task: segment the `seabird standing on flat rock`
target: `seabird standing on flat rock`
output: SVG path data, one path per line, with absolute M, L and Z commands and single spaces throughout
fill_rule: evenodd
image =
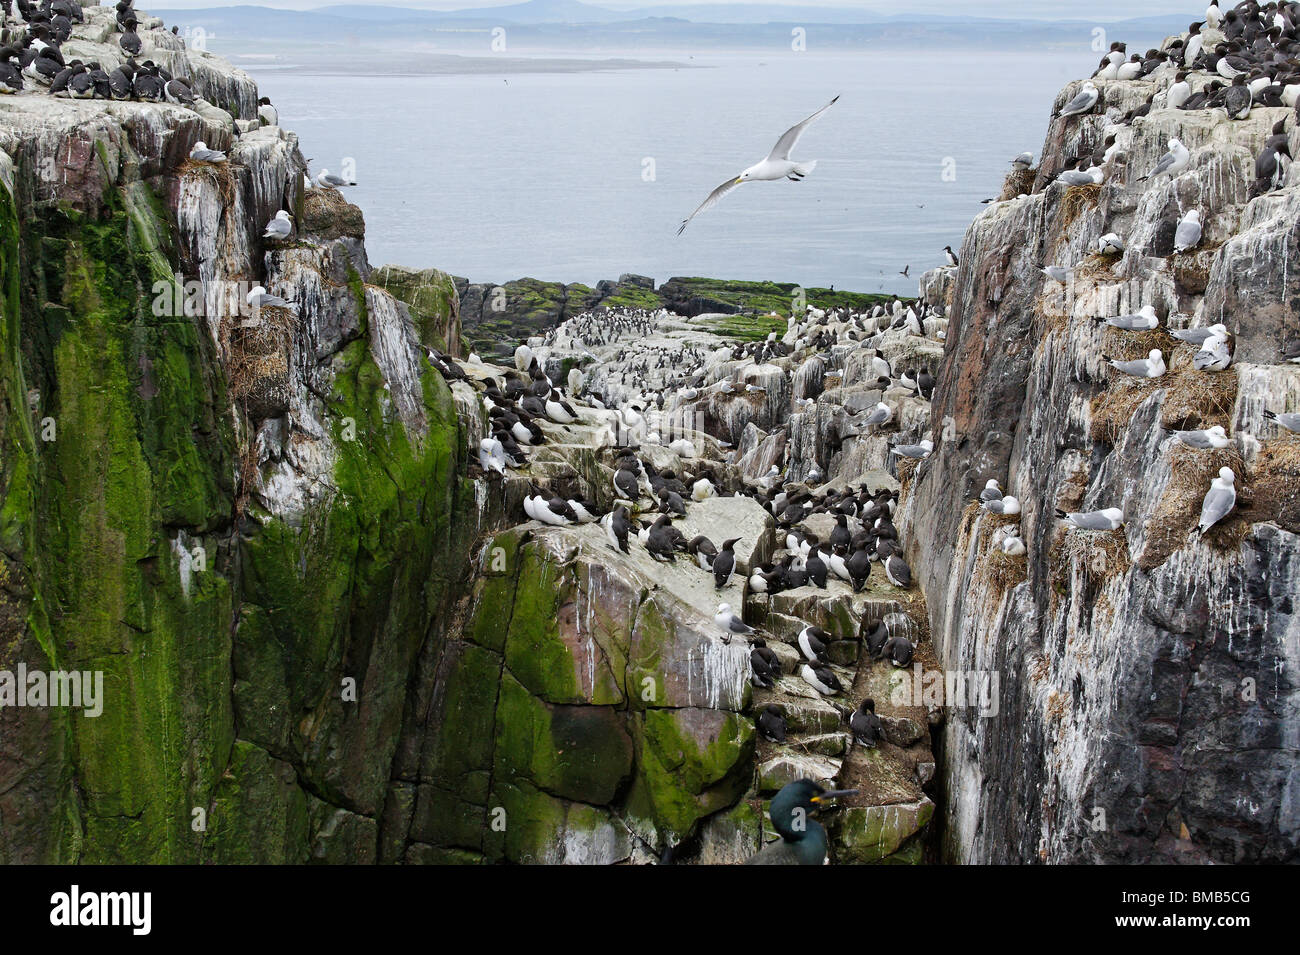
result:
M 674 538 L 670 514 L 662 514 L 650 528 L 645 547 L 653 559 L 659 559 L 672 563 L 676 561 L 673 544 Z
M 828 666 L 817 663 L 805 663 L 800 670 L 800 675 L 804 681 L 819 693 L 825 696 L 837 695 L 842 692 L 842 686 L 838 678 Z
M 734 545 L 740 542 L 741 538 L 726 540 L 721 549 L 713 560 L 712 566 L 715 582 L 715 589 L 722 589 L 730 582 L 734 573 L 736 562 L 734 551 Z
M 785 742 L 787 733 L 787 723 L 779 708 L 773 704 L 767 704 L 759 714 L 756 720 L 756 727 L 760 735 L 769 742 L 778 743 Z
M 953 251 L 950 246 L 945 246 L 944 249 L 946 257 L 947 263 L 950 267 L 956 267 L 960 264 L 957 256 Z
M 746 860 L 745 865 L 824 865 L 827 858 L 828 840 L 825 828 L 818 822 L 810 817 L 813 810 L 821 807 L 831 800 L 857 794 L 857 790 L 828 791 L 811 780 L 803 779 L 788 784 L 779 791 L 771 803 L 769 814 L 773 827 L 781 837 L 780 841 L 774 842 Z
M 747 168 L 735 180 L 729 180 L 718 187 L 681 223 L 677 234 L 680 235 L 695 217 L 712 207 L 727 194 L 742 183 L 752 181 L 774 181 L 786 177 L 796 182 L 813 171 L 818 161 L 802 163 L 791 161 L 790 154 L 804 130 L 839 99 L 837 95 L 828 104 L 785 132 L 764 160 Z
M 912 581 L 912 574 L 909 566 L 900 556 L 893 554 L 884 561 L 884 567 L 887 577 L 894 586 L 904 589 L 910 588 Z
M 611 547 L 624 553 L 630 553 L 628 543 L 628 537 L 630 525 L 626 508 L 620 505 L 606 515 L 601 522 Z
M 855 741 L 867 748 L 875 748 L 882 737 L 882 728 L 881 721 L 875 713 L 874 701 L 869 698 L 863 701 L 855 712 L 850 716 L 849 723 Z
M 1139 178 L 1139 182 L 1148 180 L 1162 174 L 1167 173 L 1171 178 L 1175 177 L 1188 166 L 1190 159 L 1190 151 L 1176 138 L 1171 138 L 1168 142 L 1169 151 L 1162 155 L 1153 170 L 1146 175 Z
M 728 603 L 720 603 L 714 618 L 715 622 L 724 635 L 724 641 L 728 643 L 732 635 L 747 635 L 757 632 L 752 628 L 745 624 L 742 619 L 735 614 Z
M 278 126 L 278 112 L 267 96 L 261 96 L 258 101 L 258 116 L 263 125 L 274 126 Z
M 1231 468 L 1223 467 L 1218 471 L 1218 477 L 1211 482 L 1211 486 L 1204 498 L 1199 523 L 1192 534 L 1201 536 L 1230 513 L 1236 502 L 1235 475 Z
M 782 673 L 780 661 L 762 638 L 755 638 L 751 644 L 750 662 L 751 666 L 751 683 L 766 688 L 772 688 Z M 723 637 L 724 643 L 730 644 L 730 634 Z
M 831 639 L 831 635 L 820 628 L 813 626 L 805 626 L 799 633 L 796 641 L 799 649 L 805 660 L 812 662 L 827 663 L 827 647 Z

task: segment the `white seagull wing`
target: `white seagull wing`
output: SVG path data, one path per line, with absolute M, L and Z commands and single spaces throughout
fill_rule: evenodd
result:
M 680 225 L 677 234 L 682 234 L 687 226 L 695 217 L 713 207 L 726 195 L 742 183 L 738 178 L 732 178 L 713 190 L 709 195 Z
M 1204 498 L 1200 521 L 1200 526 L 1207 529 L 1218 522 L 1233 509 L 1236 499 L 1236 492 L 1232 486 L 1226 487 L 1213 487 L 1209 490 Z
M 838 95 L 828 103 L 803 121 L 787 130 L 779 139 L 767 158 L 769 160 L 789 160 L 791 152 L 805 128 L 807 127 L 838 100 Z

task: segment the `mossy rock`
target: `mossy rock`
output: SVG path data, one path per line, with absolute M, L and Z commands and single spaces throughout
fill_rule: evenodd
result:
M 711 709 L 685 708 L 644 711 L 634 722 L 637 738 L 638 765 L 637 776 L 628 797 L 628 811 L 633 817 L 650 820 L 675 843 L 691 834 L 702 819 L 734 804 L 748 787 L 755 744 L 753 723 L 737 714 Z
M 623 716 L 611 707 L 580 705 L 552 705 L 536 698 L 507 672 L 501 678 L 496 717 L 494 779 L 510 782 L 522 779 L 552 795 L 596 805 L 611 804 L 632 772 L 633 742 L 624 725 Z

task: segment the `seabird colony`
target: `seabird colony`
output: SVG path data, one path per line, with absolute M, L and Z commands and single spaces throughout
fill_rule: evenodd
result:
M 556 493 L 528 478 L 521 516 L 552 526 L 596 524 L 610 550 L 681 567 L 719 592 L 713 623 L 720 643 L 747 642 L 752 684 L 772 690 L 782 678 L 796 680 L 840 709 L 858 745 L 874 748 L 882 734 L 872 699 L 845 699 L 852 693 L 852 673 L 834 665 L 831 643 L 861 636 L 871 666 L 911 667 L 916 629 L 903 612 L 863 621 L 860 633 L 841 635 L 804 622 L 789 650 L 757 620 L 745 621 L 743 604 L 723 592 L 739 582 L 742 594 L 773 594 L 806 587 L 825 592 L 860 593 L 872 583 L 882 595 L 909 590 L 915 585 L 893 517 L 898 491 L 861 482 L 824 483 L 821 468 L 789 452 L 758 477 L 746 477 L 736 465 L 739 449 L 714 436 L 722 461 L 706 456 L 706 441 L 673 436 L 684 412 L 734 400 L 766 401 L 765 395 L 751 390 L 755 370 L 789 368 L 782 390 L 816 396 L 849 361 L 862 363 L 872 381 L 872 404 L 837 408 L 854 436 L 889 434 L 899 429 L 905 403 L 926 406 L 936 386 L 933 370 L 921 361 L 889 361 L 880 346 L 888 335 L 896 343 L 944 339 L 947 323 L 941 308 L 895 299 L 864 310 L 811 308 L 760 340 L 745 343 L 682 330 L 686 321 L 663 310 L 607 309 L 577 315 L 516 349 L 513 368 L 471 366 L 433 349 L 428 358 L 447 379 L 473 388 L 487 415 L 487 432 L 478 445 L 479 462 L 490 481 L 530 469 L 530 456 L 547 443 L 575 443 L 574 425 L 609 435 L 599 452 L 610 467 L 606 508 L 587 498 Z M 704 501 L 722 495 L 751 497 L 775 518 L 777 545 L 767 562 L 741 561 L 742 528 L 723 539 L 687 535 L 676 525 Z M 781 709 L 761 692 L 753 705 L 764 739 L 782 740 L 788 732 Z M 927 433 L 918 440 L 896 441 L 892 450 L 899 460 L 919 461 L 933 452 L 933 442 Z M 811 413 L 815 400 L 803 397 L 787 409 L 794 415 Z M 800 850 L 823 860 L 826 847 L 814 839 Z M 773 431 L 790 428 L 790 413 Z M 808 530 L 811 522 L 825 528 L 820 535 Z M 587 365 L 571 369 L 575 356 Z
M 1098 143 L 1083 138 L 1076 154 L 1055 171 L 1040 170 L 1044 182 L 1068 188 L 1104 184 L 1125 158 L 1116 145 L 1117 133 L 1157 111 L 1217 111 L 1228 124 L 1247 119 L 1255 107 L 1292 108 L 1291 130 L 1300 122 L 1300 2 L 1260 4 L 1249 0 L 1224 11 L 1212 3 L 1205 20 L 1190 24 L 1188 35 L 1170 38 L 1162 48 L 1128 55 L 1124 42 L 1113 42 L 1092 77 L 1055 115 L 1069 124 L 1106 106 L 1103 91 L 1094 81 L 1142 79 L 1158 86 L 1143 103 L 1107 124 Z M 1170 336 L 1193 346 L 1192 371 L 1211 375 L 1226 370 L 1232 363 L 1233 335 L 1227 317 L 1203 328 L 1169 329 Z M 1292 161 L 1287 118 L 1282 118 L 1254 148 L 1256 156 L 1252 198 L 1282 188 Z M 1203 533 L 1224 518 L 1235 505 L 1234 472 L 1224 467 L 1205 492 L 1204 513 L 1192 535 Z M 1172 253 L 1192 252 L 1201 244 L 1206 225 L 1216 210 L 1181 207 L 1170 223 Z M 1102 354 L 1102 361 L 1122 377 L 1155 381 L 1170 373 L 1164 350 L 1153 347 L 1144 358 L 1123 360 Z M 1194 164 L 1193 152 L 1176 136 L 1167 141 L 1167 150 L 1137 181 L 1173 181 Z M 1057 512 L 1072 528 L 1093 531 L 1115 530 L 1124 523 L 1121 509 L 1108 507 L 1085 513 Z M 1153 304 L 1146 304 L 1130 314 L 1094 316 L 1096 320 L 1127 333 L 1141 333 L 1162 326 Z M 1223 449 L 1235 441 L 1220 425 L 1212 428 L 1174 432 L 1181 444 L 1194 449 Z M 1083 263 L 1057 263 L 1045 264 L 1040 270 L 1049 281 L 1066 285 Z M 1101 257 L 1125 255 L 1125 238 L 1112 231 L 1100 237 L 1094 251 Z M 1294 432 L 1300 416 L 1265 409 L 1262 419 Z M 1279 342 L 1279 361 L 1300 361 L 1299 337 Z M 1016 172 L 1030 172 L 1031 154 L 1023 154 L 1011 162 Z M 1244 447 L 1256 437 L 1243 433 L 1234 437 Z M 1028 176 L 1020 180 L 1022 196 L 1034 180 Z
M 238 136 L 241 129 L 229 113 L 204 99 L 194 88 L 194 79 L 175 75 L 152 59 L 137 59 L 155 50 L 171 53 L 182 41 L 178 39 L 161 40 L 166 32 L 159 21 L 146 17 L 153 25 L 142 31 L 142 20 L 130 0 L 118 0 L 111 25 L 118 40 L 107 40 L 103 56 L 92 60 L 65 59 L 61 46 L 72 39 L 75 25 L 86 23 L 86 15 L 78 0 L 42 0 L 41 4 L 24 0 L 3 0 L 3 32 L 0 36 L 0 94 L 46 93 L 61 98 L 167 103 L 192 109 Z M 278 117 L 268 98 L 259 99 L 259 122 L 263 125 L 277 125 Z M 178 27 L 171 27 L 171 35 L 178 34 Z

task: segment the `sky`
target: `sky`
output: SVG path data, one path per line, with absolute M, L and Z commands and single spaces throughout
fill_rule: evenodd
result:
M 1199 0 L 1145 0 L 1138 6 L 1130 0 L 1091 0 L 1086 4 L 1071 3 L 1064 0 L 901 0 L 809 0 L 805 5 L 863 10 L 890 15 L 952 15 L 1009 18 L 1095 20 L 1099 21 L 1186 13 L 1189 22 L 1204 15 Z M 512 4 L 501 0 L 343 0 L 159 0 L 158 8 L 223 7 L 241 5 L 255 5 L 292 9 L 309 9 L 331 6 L 334 2 L 444 10 L 499 7 Z M 629 9 L 650 6 L 678 6 L 705 3 L 736 5 L 754 4 L 757 0 L 594 0 L 593 5 L 616 9 Z M 779 0 L 783 5 L 801 4 L 803 0 Z

